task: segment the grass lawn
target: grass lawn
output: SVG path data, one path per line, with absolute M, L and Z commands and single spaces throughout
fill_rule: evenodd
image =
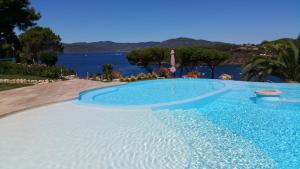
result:
M 36 76 L 24 75 L 0 75 L 0 79 L 20 79 L 35 80 L 41 80 L 52 79 L 50 78 Z
M 14 84 L 4 83 L 0 83 L 0 91 L 8 90 L 11 89 L 23 87 L 27 86 L 31 86 L 33 84 Z

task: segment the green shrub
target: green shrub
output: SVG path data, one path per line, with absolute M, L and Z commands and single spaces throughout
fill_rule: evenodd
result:
M 42 63 L 43 63 L 50 66 L 54 66 L 56 63 L 58 59 L 58 54 L 55 52 L 48 52 L 41 54 L 41 58 L 40 58 Z
M 74 71 L 70 70 L 67 69 L 62 66 L 52 66 L 36 65 L 18 64 L 10 62 L 0 62 L 0 74 L 5 75 L 27 75 L 44 77 L 56 79 L 62 78 L 61 77 L 62 74 L 64 76 L 74 74 Z
M 113 66 L 110 64 L 104 64 L 102 67 L 102 74 L 104 78 L 110 81 L 112 80 L 112 76 Z

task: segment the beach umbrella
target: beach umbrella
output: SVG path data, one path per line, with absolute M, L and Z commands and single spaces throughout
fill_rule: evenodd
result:
M 175 50 L 171 50 L 171 54 L 170 52 L 171 56 L 170 62 L 171 68 L 169 68 L 172 73 L 175 73 L 176 72 L 176 68 L 175 55 Z

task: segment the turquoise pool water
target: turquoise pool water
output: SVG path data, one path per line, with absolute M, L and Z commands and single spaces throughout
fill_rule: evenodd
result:
M 163 80 L 139 82 L 115 87 L 94 90 L 81 93 L 78 104 L 98 105 L 106 107 L 147 108 L 152 109 L 153 116 L 180 135 L 182 139 L 189 148 L 189 161 L 185 168 L 269 168 L 296 169 L 300 168 L 300 84 L 255 83 L 230 81 L 177 79 L 175 80 Z M 254 92 L 260 89 L 276 89 L 282 91 L 282 97 L 272 100 L 258 100 Z
M 193 100 L 197 100 L 204 96 L 208 94 L 212 94 L 221 92 L 228 89 L 224 83 L 218 81 L 210 80 L 197 80 L 179 79 L 177 80 L 156 80 L 137 82 L 119 86 L 100 89 L 84 92 L 80 94 L 79 100 L 84 103 L 106 106 L 135 107 L 159 107 L 165 105 L 173 105 L 184 102 L 189 102 Z

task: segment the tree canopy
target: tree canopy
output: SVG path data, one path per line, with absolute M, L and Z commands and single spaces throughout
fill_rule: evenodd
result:
M 211 78 L 214 79 L 215 77 L 215 68 L 221 64 L 222 63 L 229 58 L 229 54 L 228 54 L 224 52 L 219 51 L 211 49 L 207 49 L 199 48 L 193 54 L 193 59 L 192 59 L 194 63 L 199 64 L 203 63 L 205 65 L 209 67 L 211 71 Z
M 212 76 L 210 77 L 214 78 L 214 71 L 216 67 L 229 58 L 229 54 L 216 50 L 200 48 L 190 47 L 180 47 L 175 49 L 176 51 L 176 63 L 180 70 L 180 77 L 182 74 L 183 70 L 193 69 L 195 66 L 204 65 L 208 66 L 211 70 Z M 170 53 L 171 49 L 167 48 L 147 48 L 145 49 L 141 49 L 132 51 L 128 53 L 127 58 L 130 63 L 136 65 L 144 66 L 150 73 L 151 71 L 150 64 L 157 64 L 160 68 L 163 62 L 169 64 L 170 58 Z
M 16 27 L 17 28 L 21 31 L 25 31 L 28 28 L 35 25 L 35 21 L 37 21 L 41 16 L 30 4 L 29 0 L 0 0 L 0 52 L 0 56 L 3 55 L 9 55 L 14 48 L 19 47 L 18 40 L 18 38 L 15 32 Z
M 191 67 L 195 66 L 194 62 L 192 60 L 192 56 L 195 50 L 195 48 L 189 47 L 178 47 L 180 48 L 176 48 L 176 61 L 179 67 L 180 71 L 180 75 L 181 77 L 184 69 L 187 70 L 188 70 L 190 66 Z
M 104 64 L 102 67 L 102 72 L 103 78 L 111 81 L 112 79 L 113 66 L 110 64 Z
M 145 67 L 148 72 L 150 72 L 152 71 L 151 64 L 157 64 L 160 68 L 162 65 L 162 64 L 166 62 L 166 60 L 168 57 L 171 50 L 167 48 L 148 48 L 144 49 L 141 49 L 132 51 L 128 53 L 127 58 L 130 64 L 135 65 L 141 66 Z
M 157 48 L 150 48 L 148 49 L 151 56 L 150 57 L 152 58 L 152 62 L 156 63 L 157 65 L 158 63 L 159 69 L 162 65 L 162 64 L 166 62 L 166 58 L 170 55 L 170 52 L 171 50 L 167 48 L 161 48 L 155 47 Z
M 50 28 L 34 27 L 28 30 L 20 35 L 20 40 L 22 47 L 20 57 L 28 62 L 34 64 L 42 62 L 48 65 L 54 65 L 57 59 L 57 57 L 58 53 L 63 51 L 63 45 L 61 42 L 61 38 L 53 32 Z

